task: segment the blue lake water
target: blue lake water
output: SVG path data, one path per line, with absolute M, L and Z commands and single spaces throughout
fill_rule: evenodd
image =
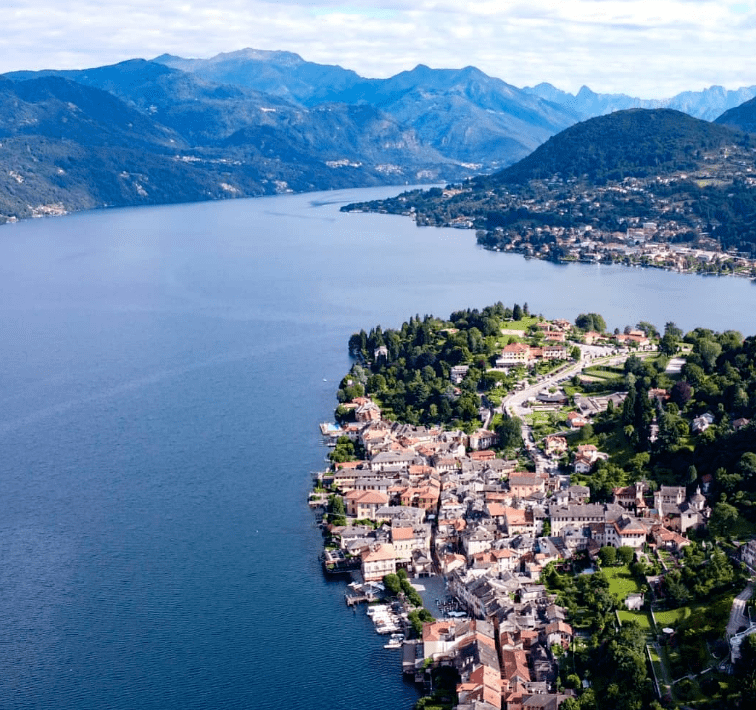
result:
M 311 473 L 324 465 L 317 423 L 331 417 L 336 385 L 350 364 L 345 345 L 351 332 L 376 325 L 399 326 L 408 316 L 518 301 L 550 317 L 573 318 L 582 311 L 599 311 L 612 328 L 643 321 L 755 332 L 756 286 L 745 280 L 697 277 L 621 267 L 563 266 L 480 250 L 470 231 L 418 229 L 405 218 L 339 213 L 340 204 L 392 194 L 387 188 L 164 207 L 103 211 L 5 226 L 0 230 L 0 573 L 0 708 L 327 708 L 331 710 L 406 710 L 418 696 L 401 678 L 398 652 L 387 651 L 364 615 L 346 609 L 342 583 L 324 579 L 317 560 L 322 540 L 306 503 Z

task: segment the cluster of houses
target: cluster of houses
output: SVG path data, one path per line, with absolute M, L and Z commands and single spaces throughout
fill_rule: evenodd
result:
M 322 483 L 343 494 L 348 521 L 347 526 L 331 527 L 330 533 L 341 549 L 332 553 L 357 562 L 366 583 L 403 568 L 413 576 L 443 574 L 449 592 L 475 621 L 443 620 L 425 627 L 421 650 L 404 669 L 413 673 L 427 661 L 452 665 L 460 672 L 460 707 L 479 710 L 558 706 L 560 696 L 551 692 L 557 668 L 552 647 L 571 643 L 572 630 L 539 580 L 547 563 L 561 563 L 584 551 L 594 558 L 603 546 L 642 548 L 647 543 L 675 552 L 688 543 L 685 532 L 705 524 L 710 511 L 700 491 L 689 497 L 684 487 L 662 486 L 655 491 L 645 481 L 615 490 L 611 503 L 590 503 L 590 488 L 571 484 L 569 475 L 518 470 L 518 463 L 497 458 L 491 448 L 497 444 L 497 434 L 482 429 L 472 434 L 382 421 L 378 407 L 365 397 L 353 402 L 358 420 L 339 432 L 361 443 L 366 459 L 339 464 L 336 471 L 320 474 Z M 580 445 L 575 452 L 574 469 L 585 473 L 604 455 L 592 445 Z M 546 452 L 561 455 L 569 448 L 565 437 L 553 436 L 543 441 Z
M 497 359 L 495 364 L 497 369 L 505 369 L 518 366 L 531 366 L 539 360 L 567 360 L 569 356 L 569 351 L 566 344 L 572 325 L 569 321 L 560 319 L 552 321 L 542 321 L 536 324 L 538 331 L 543 337 L 543 345 L 533 346 L 519 342 L 510 343 L 503 348 L 501 354 Z
M 688 203 L 680 202 L 672 209 L 673 204 L 668 197 L 661 197 L 656 194 L 656 187 L 678 179 L 687 180 L 688 174 L 678 174 L 670 178 L 655 177 L 641 181 L 632 178 L 622 184 L 590 187 L 581 186 L 579 195 L 573 194 L 563 200 L 554 198 L 552 187 L 561 181 L 553 179 L 543 182 L 540 194 L 524 199 L 517 195 L 496 195 L 496 210 L 505 206 L 512 211 L 524 207 L 530 212 L 564 214 L 568 212 L 581 223 L 569 226 L 539 220 L 538 226 L 520 223 L 509 229 L 497 227 L 490 234 L 497 244 L 493 249 L 522 253 L 531 257 L 591 263 L 616 262 L 669 269 L 683 272 L 717 270 L 752 272 L 754 265 L 750 252 L 739 252 L 734 248 L 725 253 L 709 232 L 710 224 L 693 213 Z M 596 214 L 609 202 L 623 202 L 639 194 L 650 203 L 650 214 L 644 217 L 623 217 L 626 227 L 620 230 L 602 228 L 596 221 Z M 739 167 L 736 171 L 749 185 L 755 180 L 749 172 L 741 173 Z M 465 217 L 458 217 L 452 226 L 473 226 Z M 704 170 L 697 179 L 708 181 L 713 177 Z M 678 216 L 681 210 L 687 214 L 682 220 Z M 726 179 L 732 179 L 732 173 L 728 170 Z
M 456 688 L 459 701 L 457 710 L 520 710 L 526 708 L 556 709 L 568 695 L 550 692 L 557 674 L 550 649 L 554 645 L 569 645 L 573 630 L 564 622 L 564 612 L 560 607 L 549 603 L 539 605 L 526 601 L 491 619 L 442 620 L 424 625 L 421 642 L 422 655 L 438 666 L 454 667 L 461 679 Z

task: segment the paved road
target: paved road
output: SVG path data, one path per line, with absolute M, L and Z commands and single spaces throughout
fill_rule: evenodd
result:
M 753 595 L 754 587 L 754 582 L 749 582 L 744 590 L 734 599 L 729 622 L 727 626 L 727 635 L 731 636 L 737 633 L 742 626 L 748 626 L 750 622 L 745 612 L 746 602 Z

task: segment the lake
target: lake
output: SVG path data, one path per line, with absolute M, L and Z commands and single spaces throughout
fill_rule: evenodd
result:
M 471 231 L 419 229 L 405 217 L 338 213 L 342 204 L 392 195 L 399 190 L 382 188 L 162 207 L 100 211 L 4 226 L 0 231 L 0 356 L 3 366 L 0 393 L 0 575 L 4 614 L 0 632 L 0 708 L 278 708 L 283 705 L 334 710 L 409 710 L 418 693 L 401 679 L 399 653 L 386 650 L 365 615 L 346 609 L 342 583 L 323 578 L 317 558 L 322 541 L 306 502 L 312 472 L 325 466 L 317 423 L 332 416 L 338 382 L 350 366 L 346 340 L 359 328 L 398 326 L 413 313 L 446 316 L 455 309 L 527 302 L 532 312 L 573 319 L 579 312 L 598 311 L 612 328 L 643 321 L 753 332 L 756 286 L 742 279 L 692 276 L 615 266 L 559 265 L 480 250 Z

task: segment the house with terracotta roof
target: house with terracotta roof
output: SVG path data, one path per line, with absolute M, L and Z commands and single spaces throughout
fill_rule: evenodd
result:
M 562 621 L 556 621 L 546 625 L 544 629 L 544 636 L 545 644 L 549 647 L 556 645 L 561 645 L 565 650 L 569 648 L 573 638 L 573 630 L 570 625 Z
M 474 450 L 469 453 L 470 460 L 478 462 L 486 462 L 491 461 L 496 459 L 496 455 L 494 451 L 490 450 Z
M 508 506 L 505 510 L 505 525 L 507 534 L 511 536 L 522 535 L 531 535 L 535 534 L 535 519 L 532 510 L 521 509 Z
M 591 345 L 606 337 L 604 335 L 595 331 L 587 331 L 583 337 L 586 344 Z
M 427 556 L 430 555 L 431 527 L 428 523 L 411 526 L 392 526 L 391 531 L 391 541 L 394 547 L 396 558 L 399 563 L 405 563 L 411 561 L 414 550 L 419 550 Z
M 544 438 L 544 444 L 545 452 L 549 455 L 560 455 L 566 452 L 568 447 L 568 443 L 565 437 L 557 435 L 550 435 Z
M 678 553 L 684 547 L 691 544 L 690 540 L 676 532 L 668 529 L 660 525 L 654 525 L 651 532 L 654 541 L 658 548 L 674 553 Z
M 488 449 L 496 445 L 499 440 L 498 433 L 484 429 L 479 429 L 468 437 L 469 448 L 474 451 Z
M 437 508 L 440 495 L 440 488 L 434 480 L 421 486 L 415 487 L 409 486 L 400 491 L 400 499 L 403 506 L 419 508 L 428 512 L 435 512 Z
M 508 682 L 510 687 L 520 684 L 530 682 L 531 677 L 526 654 L 524 650 L 518 649 L 503 649 L 501 654 L 502 658 L 502 677 Z
M 466 566 L 466 559 L 463 555 L 451 553 L 442 554 L 439 559 L 440 569 L 443 575 L 447 576 L 457 569 L 464 569 Z
M 571 429 L 577 429 L 587 425 L 588 421 L 584 416 L 576 412 L 570 412 L 567 416 L 567 421 Z
M 355 410 L 355 417 L 358 422 L 369 422 L 381 420 L 381 412 L 379 407 L 371 400 L 364 398 L 359 398 L 361 402 L 354 401 L 358 405 Z
M 519 498 L 527 498 L 536 493 L 544 493 L 548 475 L 528 472 L 513 472 L 509 477 L 508 483 L 512 495 Z
M 629 510 L 642 510 L 647 507 L 644 499 L 644 495 L 650 492 L 650 488 L 645 481 L 638 481 L 630 486 L 620 487 L 613 489 L 613 502 Z
M 347 515 L 359 519 L 366 519 L 375 520 L 378 509 L 389 504 L 388 494 L 380 491 L 366 490 L 352 490 L 344 496 Z
M 423 624 L 422 638 L 423 648 L 423 657 L 436 660 L 440 656 L 448 654 L 455 646 L 456 641 L 455 628 L 456 622 L 453 620 L 441 620 Z
M 505 517 L 507 508 L 504 504 L 497 501 L 490 501 L 486 497 L 485 510 L 489 516 L 497 525 L 497 527 L 505 527 Z
M 531 360 L 531 348 L 527 344 L 521 343 L 510 343 L 503 348 L 501 355 L 496 361 L 496 367 L 504 367 L 520 365 L 528 365 Z
M 396 573 L 396 559 L 395 550 L 392 544 L 374 544 L 361 552 L 361 568 L 364 581 L 381 581 L 384 575 Z
M 501 549 L 492 549 L 490 552 L 491 556 L 495 562 L 495 569 L 500 574 L 507 572 L 512 572 L 519 565 L 520 557 L 514 550 L 507 548 L 503 548 Z
M 606 539 L 606 544 L 617 548 L 625 546 L 630 547 L 637 550 L 643 547 L 647 534 L 647 530 L 641 521 L 628 515 L 622 515 L 621 517 L 606 525 L 605 529 Z
M 482 701 L 499 710 L 502 706 L 502 679 L 499 670 L 482 664 L 470 672 L 466 680 L 457 685 L 456 689 L 460 704 L 468 703 L 474 700 Z

